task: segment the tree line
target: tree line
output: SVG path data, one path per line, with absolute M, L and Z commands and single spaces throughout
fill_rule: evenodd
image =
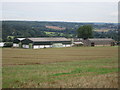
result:
M 2 39 L 0 40 L 5 41 L 11 41 L 13 38 L 18 37 L 49 37 L 49 35 L 45 33 L 48 32 L 55 32 L 54 36 L 52 37 L 60 37 L 73 38 L 77 37 L 82 38 L 106 38 L 106 37 L 115 39 L 116 41 L 118 38 L 118 33 L 116 31 L 112 30 L 108 32 L 101 32 L 103 33 L 95 32 L 92 30 L 95 28 L 107 28 L 112 29 L 114 27 L 115 30 L 116 28 L 116 26 L 112 24 L 113 25 L 109 24 L 103 24 L 97 25 L 93 23 L 77 23 L 61 22 L 45 22 L 29 21 L 2 21 Z M 53 26 L 65 27 L 67 29 L 63 30 L 59 30 L 49 29 L 45 27 L 46 25 Z

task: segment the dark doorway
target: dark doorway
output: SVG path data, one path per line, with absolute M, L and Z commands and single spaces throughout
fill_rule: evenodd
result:
M 111 42 L 111 46 L 115 46 L 115 43 L 113 42 Z
M 94 41 L 93 43 L 92 41 L 91 46 L 94 47 L 95 45 Z

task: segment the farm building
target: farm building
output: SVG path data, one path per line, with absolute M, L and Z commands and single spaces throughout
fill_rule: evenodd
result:
M 94 39 L 89 39 L 83 40 L 84 46 L 114 46 L 115 45 L 115 41 L 113 39 L 109 38 L 92 38 Z
M 73 39 L 72 40 L 72 46 L 75 47 L 83 46 L 84 42 L 83 44 L 83 39 L 81 38 L 75 38 Z
M 22 47 L 21 41 L 25 39 L 26 38 L 15 38 L 13 41 L 13 47 Z
M 70 47 L 71 45 L 71 40 L 66 38 L 27 38 L 21 41 L 22 43 L 22 47 L 25 48 L 31 48 L 35 49 L 42 48 L 46 48 L 59 47 Z
M 0 42 L 0 47 L 3 47 L 5 43 L 4 42 Z
M 83 46 L 83 42 L 73 42 L 73 46 L 77 47 L 82 46 Z
M 73 46 L 82 46 L 83 43 L 83 46 L 114 46 L 115 42 L 113 39 L 109 38 L 90 38 L 83 40 L 85 39 L 79 38 L 75 38 L 73 41 Z

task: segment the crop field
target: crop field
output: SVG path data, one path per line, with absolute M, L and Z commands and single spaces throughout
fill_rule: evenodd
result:
M 2 63 L 3 67 L 2 72 L 2 87 L 5 88 L 117 88 L 118 86 L 118 47 L 72 47 L 70 48 L 59 48 L 39 49 L 29 49 L 9 48 L 3 48 L 2 51 Z

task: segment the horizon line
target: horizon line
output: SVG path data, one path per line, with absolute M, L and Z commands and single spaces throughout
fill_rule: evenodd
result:
M 43 20 L 45 21 L 41 20 L 0 20 L 1 21 L 32 21 L 36 22 L 34 21 L 39 22 L 65 22 L 78 23 L 119 23 L 117 22 L 103 22 L 105 21 L 101 22 L 103 21 L 97 21 L 99 22 L 95 21 L 66 21 L 62 20 L 64 21 L 58 20 Z

